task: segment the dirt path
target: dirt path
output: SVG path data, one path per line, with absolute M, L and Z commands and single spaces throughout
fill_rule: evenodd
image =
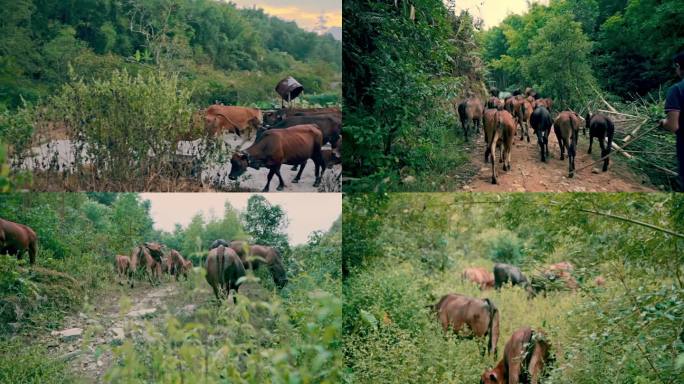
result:
M 153 288 L 142 282 L 135 289 L 122 288 L 119 294 L 108 299 L 102 298 L 99 305 L 65 319 L 63 330 L 53 332 L 47 341 L 48 351 L 57 358 L 67 361 L 73 374 L 88 382 L 102 382 L 105 373 L 114 361 L 112 347 L 122 344 L 126 338 L 137 337 L 144 337 L 141 333 L 142 326 L 146 320 L 158 321 L 162 317 L 158 314 L 168 311 L 167 302 L 181 291 L 177 282 L 169 282 Z M 194 307 L 185 306 L 183 310 L 194 310 Z
M 146 282 L 139 282 L 134 289 L 121 286 L 107 297 L 100 297 L 94 300 L 99 303 L 91 306 L 87 305 L 83 312 L 69 316 L 64 321 L 61 330 L 48 335 L 44 342 L 53 358 L 66 361 L 74 375 L 84 382 L 104 382 L 104 376 L 111 366 L 117 362 L 112 349 L 127 340 L 144 343 L 147 336 L 145 322 L 149 321 L 156 326 L 161 326 L 167 314 L 180 315 L 190 315 L 199 307 L 213 301 L 213 294 L 202 278 L 196 288 L 183 282 L 176 282 L 167 277 L 160 286 L 152 287 Z M 240 288 L 240 293 L 254 299 L 267 300 L 270 293 L 256 282 L 246 281 Z M 222 305 L 231 305 L 232 300 L 225 300 Z
M 466 191 L 485 192 L 617 192 L 621 191 L 636 192 L 646 192 L 655 191 L 645 177 L 634 174 L 625 163 L 616 158 L 621 154 L 612 155 L 608 172 L 601 172 L 602 163 L 580 170 L 573 179 L 568 178 L 568 163 L 567 158 L 561 162 L 559 148 L 554 132 L 550 134 L 549 143 L 550 158 L 545 164 L 540 161 L 540 152 L 534 133 L 530 130 L 530 143 L 520 140 L 519 132 L 514 140 L 511 158 L 512 171 L 503 172 L 502 164 L 497 162 L 498 185 L 491 184 L 491 165 L 484 162 L 485 139 L 482 134 L 477 138 L 476 147 L 472 154 L 472 162 L 481 170 L 462 189 Z M 576 170 L 599 159 L 600 159 L 600 148 L 595 139 L 591 155 L 587 154 L 589 142 L 580 129 L 580 137 L 575 164 Z

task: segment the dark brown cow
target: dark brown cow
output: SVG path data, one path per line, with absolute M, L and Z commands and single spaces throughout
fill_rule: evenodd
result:
M 277 287 L 281 289 L 287 284 L 288 280 L 280 253 L 277 248 L 255 244 L 251 245 L 244 241 L 238 240 L 230 241 L 230 248 L 233 249 L 245 265 L 249 268 L 255 270 L 259 268 L 261 264 L 265 264 L 268 268 Z
M 117 272 L 119 278 L 130 278 L 131 269 L 130 268 L 130 264 L 131 262 L 129 257 L 125 255 L 116 255 L 115 257 Z
M 553 125 L 553 121 L 549 112 L 545 105 L 537 105 L 530 117 L 530 123 L 537 137 L 541 153 L 541 161 L 545 163 L 549 153 L 548 144 L 550 132 Z
M 237 293 L 241 284 L 238 280 L 245 275 L 245 269 L 240 259 L 233 249 L 220 245 L 218 247 L 210 250 L 205 263 L 206 275 L 206 279 L 212 288 L 217 300 L 220 301 L 223 293 L 228 297 L 232 289 Z M 236 296 L 233 294 L 233 303 L 237 302 Z
M 540 379 L 544 374 L 544 370 L 553 358 L 549 344 L 546 339 L 544 332 L 540 330 L 534 331 L 529 327 L 523 327 L 514 332 L 506 344 L 503 358 L 494 369 L 487 370 L 482 374 L 480 384 L 538 384 Z
M 236 152 L 231 159 L 231 170 L 229 176 L 230 180 L 235 180 L 246 171 L 248 167 L 259 169 L 263 166 L 269 169 L 266 185 L 262 192 L 268 192 L 270 183 L 274 174 L 278 176 L 279 182 L 277 190 L 281 190 L 285 187 L 280 171 L 281 164 L 300 165 L 299 173 L 291 182 L 298 183 L 306 163 L 311 158 L 315 165 L 315 178 L 314 187 L 319 187 L 322 175 L 325 170 L 325 163 L 321 154 L 322 138 L 322 133 L 316 125 L 300 125 L 289 128 L 270 130 L 264 133 L 262 138 L 244 151 Z
M 565 111 L 558 115 L 554 122 L 554 132 L 559 143 L 560 151 L 560 159 L 564 160 L 564 151 L 567 149 L 569 165 L 569 172 L 568 177 L 571 178 L 574 176 L 576 151 L 578 142 L 579 128 L 581 124 L 581 120 L 575 112 Z
M 209 134 L 216 136 L 220 135 L 224 130 L 235 134 L 241 137 L 246 131 L 247 135 L 246 140 L 250 139 L 252 135 L 262 123 L 262 117 L 260 109 L 237 106 L 227 106 L 215 104 L 209 107 L 204 111 L 205 129 Z
M 143 269 L 143 273 L 145 273 L 149 280 L 151 285 L 158 285 L 161 281 L 162 266 L 161 259 L 157 260 L 152 256 L 149 248 L 145 245 L 142 246 L 137 246 L 132 250 L 130 260 L 130 286 L 133 287 L 133 274 L 137 272 L 139 269 Z
M 481 101 L 475 97 L 471 97 L 458 104 L 458 112 L 461 124 L 464 132 L 465 140 L 468 141 L 468 135 L 469 129 L 471 122 L 474 126 L 477 135 L 482 121 L 484 109 Z
M 31 265 L 35 265 L 37 250 L 37 234 L 28 226 L 0 218 L 0 254 L 7 254 L 16 256 L 19 261 L 23 258 L 24 252 L 27 252 L 29 256 L 29 261 Z
M 256 140 L 257 143 L 263 136 L 265 132 L 275 129 L 287 128 L 302 125 L 313 124 L 322 132 L 322 145 L 330 143 L 332 148 L 336 147 L 340 138 L 342 125 L 341 118 L 334 116 L 329 114 L 324 114 L 308 116 L 293 116 L 279 122 L 270 127 L 262 127 L 258 130 Z
M 463 270 L 462 277 L 464 280 L 468 280 L 478 285 L 481 290 L 489 289 L 494 287 L 494 277 L 493 273 L 484 268 L 475 267 L 473 268 L 467 268 Z
M 305 116 L 328 115 L 342 119 L 341 109 L 337 107 L 331 107 L 327 108 L 286 108 L 263 112 L 263 124 L 268 125 L 273 125 L 292 116 Z
M 485 153 L 485 160 L 491 153 L 492 179 L 492 184 L 497 184 L 497 178 L 495 160 L 496 148 L 499 147 L 499 140 L 503 145 L 501 152 L 501 162 L 503 162 L 503 170 L 507 171 L 511 169 L 511 163 L 510 163 L 513 138 L 515 135 L 515 122 L 512 115 L 507 111 L 502 111 L 496 110 L 485 127 L 486 131 L 485 136 L 487 140 L 487 149 Z
M 479 299 L 457 294 L 447 294 L 440 299 L 438 303 L 431 307 L 437 314 L 439 320 L 445 332 L 451 330 L 459 335 L 462 328 L 467 325 L 474 337 L 488 337 L 487 348 L 487 352 L 496 356 L 497 352 L 497 345 L 499 334 L 499 314 L 497 308 L 489 298 Z
M 585 120 L 586 127 L 589 129 L 590 142 L 587 154 L 591 154 L 592 149 L 593 139 L 597 137 L 601 150 L 601 158 L 609 155 L 611 151 L 614 134 L 614 125 L 612 120 L 608 117 L 602 114 L 594 114 L 588 113 Z M 602 171 L 606 173 L 609 163 L 609 156 L 604 161 Z

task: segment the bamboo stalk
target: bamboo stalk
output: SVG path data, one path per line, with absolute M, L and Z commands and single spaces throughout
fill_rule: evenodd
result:
M 634 115 L 623 113 L 615 111 L 611 111 L 602 109 L 598 109 L 598 111 L 606 113 L 609 113 L 618 115 L 623 116 L 627 116 L 634 119 L 638 119 L 639 117 Z
M 625 151 L 619 146 L 615 143 L 613 141 L 612 146 L 612 148 L 619 152 L 629 159 L 631 159 L 634 157 L 626 151 Z
M 636 127 L 633 131 L 622 139 L 623 142 L 628 142 L 631 138 L 632 136 L 636 134 L 636 133 L 648 120 L 648 118 L 645 118 L 643 122 Z
M 588 209 L 580 208 L 577 210 L 584 212 L 609 217 L 618 220 L 630 223 L 639 225 L 658 231 L 663 232 L 676 237 L 684 238 L 684 234 L 672 231 L 666 228 L 659 227 L 652 224 L 637 220 L 609 213 L 597 211 L 590 210 Z
M 601 94 L 596 88 L 592 86 L 592 87 L 595 91 L 603 103 L 606 104 L 609 109 L 613 112 L 618 112 L 614 107 L 607 102 Z

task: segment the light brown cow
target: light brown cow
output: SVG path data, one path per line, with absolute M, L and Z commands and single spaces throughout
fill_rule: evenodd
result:
M 492 184 L 498 184 L 496 171 L 495 160 L 496 148 L 500 147 L 499 140 L 503 146 L 501 152 L 501 162 L 503 162 L 503 170 L 507 171 L 511 169 L 511 163 L 510 163 L 513 138 L 515 135 L 515 122 L 512 115 L 507 111 L 491 110 L 487 110 L 485 121 L 485 137 L 487 141 L 487 148 L 485 152 L 485 160 L 491 153 L 492 179 Z M 488 112 L 493 111 L 493 113 Z
M 251 245 L 244 241 L 238 240 L 230 241 L 230 248 L 234 250 L 240 258 L 245 266 L 254 270 L 258 269 L 261 264 L 265 264 L 268 268 L 277 287 L 281 289 L 287 284 L 288 280 L 280 253 L 277 248 L 255 244 Z
M 242 137 L 246 131 L 245 141 L 251 139 L 252 135 L 262 123 L 262 115 L 260 109 L 237 106 L 227 106 L 215 104 L 207 108 L 204 113 L 205 124 L 205 128 L 209 134 L 216 136 L 220 135 L 223 131 L 234 133 L 238 136 Z
M 173 249 L 171 249 L 167 256 L 166 262 L 168 273 L 174 276 L 177 281 L 180 275 L 183 271 L 183 267 L 185 263 L 185 260 L 179 252 Z M 187 274 L 185 274 L 186 280 L 187 278 Z
M 517 129 L 517 126 L 520 126 L 521 132 L 521 139 L 522 141 L 526 135 L 529 143 L 530 140 L 529 133 L 525 125 L 524 97 L 522 95 L 518 95 L 507 98 L 505 102 L 505 109 L 511 114 L 514 119 L 514 128 Z
M 575 159 L 578 141 L 579 132 L 579 128 L 581 124 L 581 119 L 575 112 L 569 111 L 562 111 L 555 120 L 553 128 L 560 148 L 560 159 L 564 161 L 564 152 L 566 149 L 568 154 L 569 170 L 568 177 L 571 178 L 574 176 L 575 166 Z
M 130 278 L 129 276 L 131 272 L 130 265 L 131 262 L 129 257 L 125 255 L 117 255 L 115 256 L 117 272 L 119 278 Z
M 487 370 L 481 375 L 481 384 L 514 384 L 525 383 L 538 384 L 540 379 L 544 373 L 544 369 L 553 358 L 549 344 L 546 339 L 544 332 L 540 330 L 534 331 L 529 327 L 524 327 L 515 331 L 506 344 L 504 352 L 504 356 L 497 366 L 493 369 Z
M 145 245 L 141 246 L 138 246 L 133 249 L 130 259 L 130 267 L 131 271 L 130 286 L 133 287 L 133 280 L 132 275 L 140 269 L 142 269 L 148 278 L 152 286 L 156 285 L 160 283 L 162 269 L 161 262 L 152 257 L 149 249 Z
M 483 290 L 493 288 L 494 284 L 494 277 L 493 273 L 486 269 L 478 267 L 472 268 L 467 268 L 463 270 L 462 277 L 464 280 L 468 280 L 478 285 L 482 291 Z
M 499 314 L 497 308 L 489 298 L 479 299 L 457 294 L 447 294 L 441 298 L 437 304 L 430 307 L 437 313 L 438 318 L 445 332 L 450 330 L 460 335 L 462 330 L 466 325 L 470 330 L 471 336 L 480 337 L 488 336 L 487 349 L 487 353 L 493 353 L 496 357 L 499 332 Z
M 461 102 L 457 107 L 460 120 L 464 132 L 465 140 L 468 141 L 468 134 L 470 125 L 473 124 L 475 128 L 475 133 L 478 134 L 482 121 L 484 109 L 482 102 L 477 97 L 471 97 Z

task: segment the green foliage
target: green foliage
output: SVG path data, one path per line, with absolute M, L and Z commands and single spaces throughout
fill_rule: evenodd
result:
M 350 382 L 427 382 L 475 382 L 485 368 L 496 364 L 495 357 L 480 356 L 483 341 L 445 337 L 438 323 L 426 307 L 451 292 L 492 299 L 501 313 L 500 357 L 505 343 L 513 331 L 524 325 L 543 328 L 548 335 L 557 359 L 548 382 L 561 383 L 594 383 L 596 376 L 609 383 L 681 382 L 684 373 L 674 365 L 684 349 L 681 320 L 684 315 L 684 292 L 682 278 L 682 239 L 637 223 L 641 222 L 680 232 L 681 196 L 660 194 L 394 194 L 389 197 L 381 216 L 373 222 L 375 255 L 359 255 L 356 266 L 343 281 L 345 297 L 343 316 L 344 347 Z M 462 268 L 475 266 L 491 269 L 494 262 L 485 258 L 492 249 L 518 255 L 523 271 L 529 278 L 537 275 L 540 267 L 567 260 L 575 265 L 574 275 L 580 284 L 579 292 L 555 291 L 529 299 L 524 289 L 516 288 L 484 292 L 461 278 Z M 450 261 L 443 270 L 433 269 L 432 264 L 441 264 L 441 253 L 448 253 Z M 363 239 L 366 227 L 356 224 L 344 236 L 354 238 L 357 229 Z M 363 211 L 363 199 L 344 201 L 353 204 L 354 211 Z M 597 287 L 593 281 L 598 274 L 607 280 L 605 287 Z M 628 219 L 618 220 L 603 216 L 604 211 Z M 432 242 L 444 235 L 447 234 L 446 245 Z M 436 258 L 431 264 L 418 254 Z
M 252 103 L 273 98 L 273 86 L 287 73 L 299 77 L 313 76 L 320 84 L 304 83 L 308 93 L 321 93 L 331 90 L 330 83 L 341 79 L 341 43 L 328 36 L 322 36 L 299 29 L 294 22 L 288 22 L 266 15 L 262 10 L 237 8 L 236 4 L 207 0 L 178 0 L 168 1 L 150 0 L 128 1 L 100 0 L 71 3 L 22 0 L 7 4 L 0 12 L 2 41 L 0 45 L 0 103 L 12 108 L 21 105 L 21 98 L 34 102 L 50 94 L 69 78 L 69 64 L 80 75 L 105 79 L 113 69 L 126 69 L 134 75 L 153 65 L 178 72 L 189 89 L 198 90 L 192 95 L 194 100 L 203 105 L 219 100 L 229 100 L 231 91 L 245 93 L 238 96 L 239 103 Z M 230 83 L 215 84 L 215 92 L 206 92 L 207 83 L 217 80 L 216 74 L 230 78 Z M 267 89 L 256 83 L 253 89 L 245 78 L 254 83 L 269 80 Z
M 471 16 L 466 13 L 458 16 L 449 13 L 443 2 L 435 0 L 424 0 L 411 3 L 349 1 L 343 3 L 345 84 L 344 90 L 345 112 L 345 155 L 343 161 L 344 173 L 356 179 L 347 186 L 347 191 L 419 189 L 435 188 L 448 182 L 438 176 L 465 162 L 466 158 L 457 144 L 444 149 L 445 143 L 458 143 L 458 139 L 454 140 L 456 121 L 450 100 L 471 87 L 477 92 L 483 93 L 481 70 L 479 60 L 469 47 L 472 43 L 475 27 Z M 409 176 L 416 180 L 413 186 L 402 187 L 400 180 Z
M 282 252 L 289 250 L 289 247 L 285 231 L 289 223 L 285 211 L 278 205 L 273 205 L 262 195 L 253 195 L 249 198 L 246 211 L 241 215 L 245 225 L 245 231 L 252 236 L 254 243 L 274 246 Z
M 516 234 L 509 231 L 502 231 L 491 235 L 485 239 L 485 242 L 489 248 L 488 256 L 492 261 L 502 263 L 517 265 L 521 262 L 523 256 L 522 251 L 522 245 L 520 240 L 516 235 Z

